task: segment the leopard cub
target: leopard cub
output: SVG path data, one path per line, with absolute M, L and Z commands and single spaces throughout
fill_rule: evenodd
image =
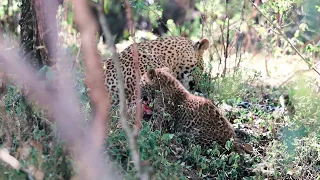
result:
M 186 136 L 196 143 L 206 147 L 212 145 L 213 141 L 214 141 L 223 146 L 230 138 L 234 138 L 234 150 L 241 153 L 247 151 L 237 137 L 234 129 L 231 123 L 225 118 L 216 105 L 209 100 L 202 97 L 191 94 L 185 88 L 175 77 L 171 75 L 170 69 L 166 68 L 155 68 L 147 71 L 141 78 L 141 92 L 143 98 L 153 98 L 153 105 L 154 121 L 160 124 L 157 128 L 161 128 L 172 133 L 178 133 Z M 166 120 L 164 116 L 165 114 L 169 114 L 171 116 L 171 120 Z

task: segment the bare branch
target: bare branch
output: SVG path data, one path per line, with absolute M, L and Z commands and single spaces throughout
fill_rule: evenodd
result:
M 136 107 L 135 128 L 133 132 L 133 136 L 134 140 L 132 147 L 133 160 L 135 161 L 135 166 L 139 175 L 141 179 L 145 179 L 145 180 L 149 179 L 149 175 L 148 171 L 143 171 L 142 168 L 138 150 L 137 148 L 137 144 L 138 134 L 140 129 L 141 123 L 141 105 L 140 100 L 141 100 L 140 79 L 140 68 L 138 54 L 138 47 L 135 40 L 135 35 L 134 37 L 135 32 L 132 18 L 131 9 L 130 5 L 128 0 L 125 0 L 126 16 L 128 24 L 129 31 L 132 39 L 133 41 L 132 52 L 135 70 L 136 82 Z
M 271 21 L 259 8 L 254 2 L 250 1 L 249 1 L 258 12 L 273 26 L 278 32 L 288 43 L 295 51 L 301 58 L 303 60 L 309 65 L 309 63 L 306 58 L 304 58 L 302 54 L 300 52 L 290 41 L 283 33 L 280 28 Z M 310 68 L 315 71 L 319 76 L 320 74 L 320 72 L 314 67 Z
M 138 174 L 141 179 L 145 179 L 141 172 L 141 166 L 139 153 L 137 148 L 136 139 L 132 132 L 131 131 L 127 123 L 128 116 L 127 115 L 127 107 L 125 93 L 123 73 L 121 67 L 119 59 L 118 54 L 109 29 L 107 24 L 106 23 L 104 18 L 103 7 L 101 4 L 100 6 L 96 6 L 97 10 L 98 10 L 99 20 L 100 23 L 106 40 L 112 54 L 113 61 L 116 69 L 117 75 L 118 85 L 120 104 L 120 119 L 122 126 L 123 127 L 129 142 L 129 146 L 132 153 L 132 158 L 136 169 Z M 141 100 L 139 99 L 137 98 L 137 100 Z
M 132 39 L 133 41 L 133 46 L 132 50 L 134 65 L 135 69 L 136 81 L 136 109 L 135 126 L 134 135 L 137 140 L 138 133 L 141 125 L 141 105 L 140 101 L 141 97 L 141 92 L 139 82 L 140 84 L 140 69 L 138 53 L 138 48 L 135 39 L 135 32 L 134 28 L 133 23 L 131 12 L 131 8 L 129 3 L 128 0 L 125 0 L 126 16 L 128 24 L 129 31 Z

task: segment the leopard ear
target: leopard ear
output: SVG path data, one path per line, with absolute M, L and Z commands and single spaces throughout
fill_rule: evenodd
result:
M 155 69 L 151 68 L 153 69 L 149 69 L 147 73 L 147 75 L 151 81 L 156 75 L 156 73 Z
M 207 50 L 209 46 L 209 44 L 210 44 L 208 39 L 203 39 L 199 41 L 199 45 L 200 43 L 199 48 L 201 50 Z

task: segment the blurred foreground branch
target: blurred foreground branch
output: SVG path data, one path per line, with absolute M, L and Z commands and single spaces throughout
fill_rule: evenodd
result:
M 56 78 L 59 83 L 55 84 L 57 91 L 53 92 L 49 92 L 37 78 L 36 73 L 30 65 L 20 61 L 20 57 L 17 50 L 5 48 L 4 43 L 0 41 L 0 71 L 11 76 L 15 84 L 21 87 L 26 87 L 31 93 L 27 93 L 28 98 L 32 100 L 36 100 L 41 107 L 46 107 L 48 111 L 54 119 L 60 137 L 67 142 L 67 145 L 71 147 L 74 152 L 77 164 L 79 168 L 77 171 L 79 179 L 118 179 L 114 171 L 111 171 L 111 166 L 107 166 L 107 159 L 102 156 L 102 145 L 104 141 L 105 131 L 104 133 L 105 124 L 108 120 L 109 104 L 109 96 L 105 90 L 102 79 L 99 58 L 94 40 L 94 32 L 95 28 L 94 24 L 86 24 L 94 21 L 90 17 L 86 0 L 74 1 L 75 11 L 75 18 L 85 23 L 79 23 L 81 33 L 82 37 L 82 43 L 85 55 L 85 64 L 87 69 L 89 78 L 88 82 L 92 90 L 91 97 L 96 104 L 97 108 L 95 114 L 95 119 L 91 128 L 83 125 L 85 121 L 82 115 L 77 110 L 80 106 L 79 101 L 73 87 L 73 82 L 71 78 L 71 67 L 65 65 L 66 69 L 62 70 Z M 60 54 L 61 50 L 54 51 L 53 45 L 48 45 L 48 50 L 52 53 L 58 53 L 55 57 L 69 64 L 68 58 L 64 57 Z M 45 16 L 53 16 L 56 14 L 46 12 Z M 49 40 L 49 43 L 56 43 Z
M 115 44 L 113 41 L 108 25 L 106 24 L 105 17 L 103 11 L 103 7 L 104 1 L 101 1 L 100 7 L 98 4 L 96 7 L 98 11 L 99 21 L 102 27 L 103 33 L 112 54 L 112 58 L 116 69 L 117 75 L 118 85 L 120 104 L 120 120 L 125 132 L 129 142 L 129 146 L 132 154 L 132 158 L 139 177 L 141 179 L 148 179 L 148 176 L 146 176 L 142 173 L 141 169 L 141 165 L 140 156 L 137 148 L 137 144 L 136 140 L 137 136 L 135 136 L 128 125 L 127 120 L 128 119 L 127 112 L 126 96 L 125 95 L 124 81 L 123 74 L 120 63 L 118 53 L 117 53 Z M 139 119 L 139 115 L 137 115 L 137 116 Z M 141 100 L 139 99 L 137 98 L 137 100 Z M 136 105 L 139 106 L 139 104 Z M 136 129 L 138 129 L 137 126 Z
M 90 132 L 89 142 L 93 142 L 93 146 L 90 152 L 96 154 L 96 158 L 100 158 L 98 154 L 102 152 L 100 148 L 102 148 L 104 143 L 105 129 L 106 125 L 105 122 L 109 123 L 110 100 L 110 96 L 106 89 L 104 85 L 103 72 L 102 70 L 100 57 L 98 53 L 95 41 L 95 33 L 97 30 L 97 24 L 94 20 L 92 15 L 90 12 L 87 0 L 74 0 L 73 2 L 75 9 L 75 21 L 78 26 L 81 35 L 81 39 L 83 50 L 85 62 L 86 84 L 90 89 L 89 96 L 94 106 L 94 116 L 93 126 Z M 104 173 L 106 169 L 103 169 L 102 163 L 99 170 L 88 171 L 92 175 L 88 177 L 94 177 L 97 179 L 101 178 L 101 175 L 108 175 L 110 173 Z M 81 164 L 83 165 L 82 169 L 86 170 L 88 165 L 84 163 Z M 93 162 L 94 163 L 93 159 L 87 159 L 87 157 L 81 157 Z M 102 176 L 106 178 L 106 176 Z
M 89 8 L 87 8 L 85 3 L 79 3 L 79 0 L 78 3 L 74 3 L 75 9 L 76 23 L 78 27 L 81 34 L 81 41 L 84 42 L 83 45 L 84 60 L 86 77 L 86 85 L 90 88 L 89 95 L 95 107 L 94 112 L 95 117 L 93 123 L 94 133 L 97 133 L 93 140 L 96 141 L 98 146 L 102 145 L 104 137 L 105 131 L 105 122 L 109 123 L 108 122 L 108 113 L 110 109 L 110 96 L 106 89 L 104 85 L 103 73 L 101 65 L 101 61 L 95 42 L 95 33 L 97 29 L 97 25 L 90 13 Z M 96 138 L 99 137 L 99 139 Z

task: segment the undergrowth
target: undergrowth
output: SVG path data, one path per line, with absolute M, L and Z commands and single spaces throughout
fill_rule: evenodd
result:
M 233 118 L 226 113 L 227 117 L 240 129 L 247 132 L 246 142 L 250 143 L 256 150 L 253 155 L 241 155 L 229 151 L 232 145 L 232 141 L 227 142 L 224 148 L 214 143 L 207 149 L 203 149 L 199 146 L 192 144 L 185 145 L 182 138 L 175 134 L 171 134 L 151 129 L 151 122 L 143 121 L 143 125 L 139 135 L 138 145 L 142 160 L 149 167 L 154 179 L 186 179 L 190 178 L 211 179 L 262 179 L 266 177 L 281 178 L 289 177 L 296 178 L 307 176 L 315 178 L 319 170 L 319 114 L 318 105 L 320 98 L 314 90 L 306 85 L 307 80 L 301 78 L 287 88 L 261 87 L 256 87 L 251 84 L 258 76 L 249 77 L 245 72 L 228 77 L 220 77 L 212 81 L 202 81 L 200 88 L 215 102 L 219 104 L 225 103 L 235 108 L 245 101 L 253 106 L 246 108 L 241 108 L 233 114 Z M 21 92 L 17 87 L 10 85 L 4 97 L 7 116 L 10 117 L 9 129 L 12 134 L 12 143 L 11 154 L 18 159 L 27 167 L 33 167 L 44 173 L 45 179 L 69 179 L 73 173 L 73 165 L 71 156 L 57 137 L 53 123 L 48 122 L 45 111 L 37 107 L 35 103 L 30 103 L 24 99 Z M 106 152 L 121 168 L 124 179 L 137 179 L 124 132 L 118 125 L 119 121 L 116 110 L 113 110 L 110 132 L 106 144 Z M 269 95 L 270 106 L 279 107 L 279 103 L 274 102 L 281 94 L 289 91 L 290 96 L 294 99 L 294 104 L 297 111 L 293 119 L 285 117 L 279 121 L 271 112 L 265 111 L 259 106 L 254 106 L 254 103 L 258 104 L 266 99 L 261 99 L 261 93 Z M 89 117 L 90 110 L 82 75 L 78 78 L 75 84 L 83 110 L 84 115 Z M 4 179 L 19 179 L 24 175 L 12 169 L 7 165 L 2 163 L 0 171 Z M 1 141 L 3 147 L 6 142 L 5 128 L 1 120 Z
M 250 155 L 241 155 L 229 151 L 233 143 L 229 140 L 223 148 L 214 142 L 209 149 L 203 149 L 199 146 L 192 144 L 184 144 L 185 140 L 176 134 L 168 134 L 164 132 L 151 130 L 152 122 L 143 121 L 138 140 L 138 147 L 144 166 L 152 172 L 154 179 L 319 179 L 320 165 L 319 161 L 320 141 L 320 102 L 319 89 L 314 88 L 315 81 L 300 76 L 291 83 L 280 87 L 258 86 L 254 83 L 259 79 L 262 73 L 241 68 L 225 75 L 212 76 L 208 74 L 201 74 L 198 88 L 202 95 L 210 99 L 221 107 L 226 116 L 235 126 L 240 137 L 254 147 L 254 153 Z M 27 101 L 19 88 L 9 83 L 3 99 L 4 107 L 8 121 L 4 121 L 5 114 L 0 115 L 0 147 L 7 148 L 10 140 L 10 154 L 20 161 L 24 166 L 33 171 L 38 179 L 70 179 L 74 173 L 72 156 L 61 141 L 55 128 L 55 124 L 49 121 L 48 114 L 34 102 Z M 271 33 L 273 27 L 257 16 L 259 23 L 252 22 L 252 18 L 245 17 L 254 15 L 250 1 L 231 1 L 227 4 L 215 1 L 200 1 L 196 3 L 197 8 L 207 15 L 205 20 L 200 24 L 200 19 L 196 19 L 191 23 L 186 23 L 182 26 L 176 26 L 172 20 L 165 22 L 169 30 L 166 35 L 179 35 L 183 31 L 190 35 L 191 39 L 203 37 L 207 37 L 213 45 L 209 49 L 210 62 L 213 58 L 221 67 L 224 62 L 229 63 L 230 55 L 224 51 L 231 52 L 232 47 L 225 47 L 225 41 L 235 43 L 235 46 L 245 46 L 250 42 L 246 51 L 253 52 L 257 50 L 265 52 L 266 56 L 281 57 L 294 52 L 292 47 L 277 33 Z M 302 45 L 318 35 L 319 24 L 314 22 L 319 16 L 320 8 L 316 1 L 308 0 L 304 1 L 296 0 L 288 1 L 266 1 L 259 9 L 274 21 L 278 19 L 277 15 L 280 11 L 282 23 L 277 24 L 296 46 Z M 125 179 L 137 179 L 124 131 L 119 126 L 119 115 L 117 106 L 112 108 L 111 115 L 111 126 L 106 142 L 105 151 L 117 165 Z M 84 81 L 82 60 L 73 69 L 76 79 L 74 84 L 81 106 L 81 112 L 87 121 L 92 113 Z M 61 37 L 68 44 L 63 44 L 63 48 L 74 56 L 81 60 L 80 46 L 76 37 L 77 31 L 73 29 Z M 150 6 L 141 1 L 132 1 L 133 8 L 144 14 L 160 14 L 152 16 L 151 20 L 154 25 L 162 11 L 157 7 L 157 3 Z M 11 168 L 8 164 L 0 162 L 0 179 L 26 179 L 25 175 Z M 291 117 L 282 114 L 279 99 L 282 94 L 288 94 L 295 108 L 295 114 Z M 310 68 L 320 51 L 319 45 L 315 43 L 310 43 L 300 50 L 305 53 Z M 42 83 L 47 86 L 54 78 L 54 71 L 48 67 L 43 67 L 38 73 L 46 76 L 47 80 Z M 244 60 L 241 51 L 237 48 L 235 64 L 240 64 Z M 73 21 L 61 23 L 63 28 L 67 28 L 74 21 L 71 17 L 66 21 Z M 98 46 L 101 54 L 108 54 L 105 47 Z M 0 8 L 0 16 L 5 18 L 4 9 L 4 4 Z M 17 2 L 14 1 L 14 12 L 18 12 Z M 237 40 L 232 37 L 247 38 L 246 40 Z M 252 29 L 256 32 L 250 36 Z M 128 31 L 124 36 L 128 37 Z

